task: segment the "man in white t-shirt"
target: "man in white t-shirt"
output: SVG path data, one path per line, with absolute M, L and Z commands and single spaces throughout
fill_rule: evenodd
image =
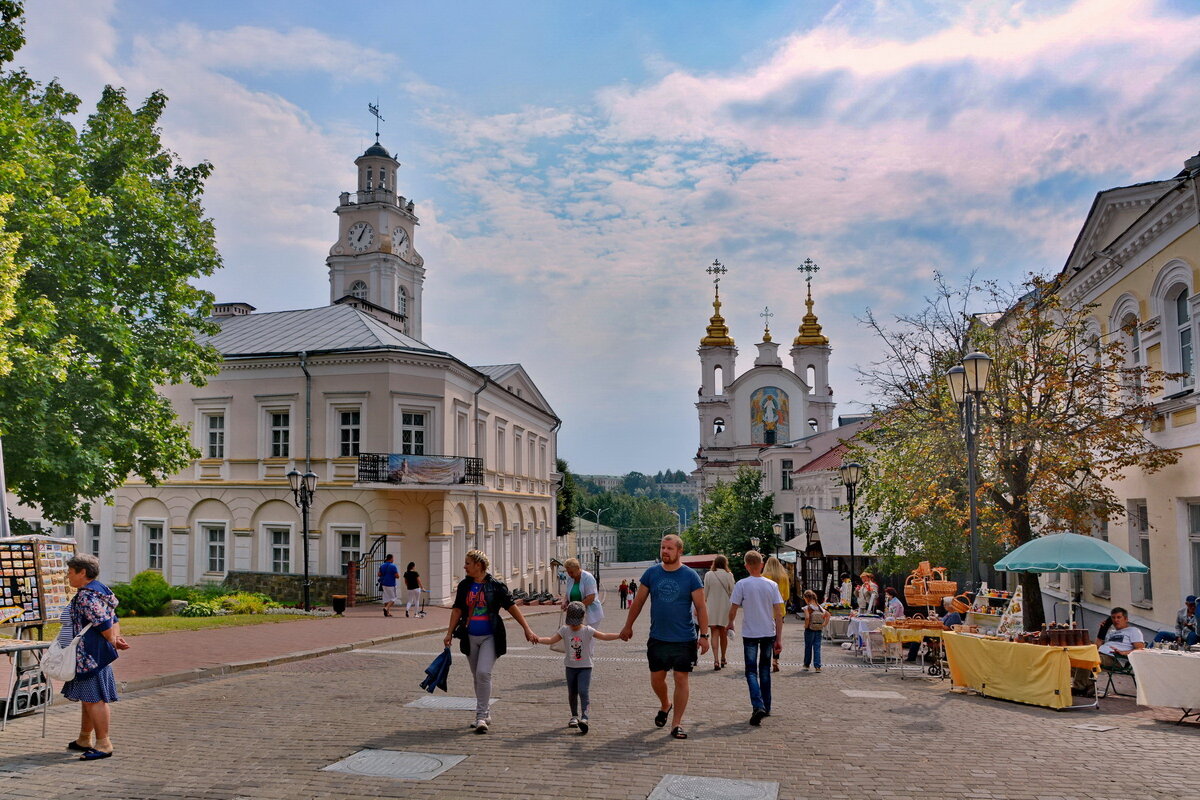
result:
M 731 595 L 728 628 L 732 634 L 739 607 L 745 609 L 742 637 L 747 680 L 752 708 L 751 725 L 759 727 L 762 719 L 771 713 L 771 670 L 772 654 L 777 656 L 782 650 L 782 636 L 784 609 L 784 602 L 776 582 L 762 576 L 763 556 L 754 550 L 744 555 L 744 563 L 751 576 L 737 582 Z
M 1145 642 L 1141 630 L 1129 623 L 1128 612 L 1123 608 L 1119 607 L 1112 610 L 1111 615 L 1112 624 L 1105 635 L 1103 641 L 1097 640 L 1102 666 L 1108 667 L 1118 665 L 1115 656 L 1125 657 L 1134 650 L 1145 648 Z

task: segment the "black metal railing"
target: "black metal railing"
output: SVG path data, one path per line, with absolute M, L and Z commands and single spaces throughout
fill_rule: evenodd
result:
M 358 482 L 380 482 L 402 484 L 427 485 L 483 484 L 483 462 L 480 458 L 457 456 L 396 454 L 385 453 L 361 453 L 358 458 Z
M 361 556 L 358 563 L 357 580 L 357 599 L 366 602 L 373 602 L 381 599 L 381 590 L 378 585 L 378 571 L 386 556 L 386 536 L 381 536 L 376 538 L 369 550 Z

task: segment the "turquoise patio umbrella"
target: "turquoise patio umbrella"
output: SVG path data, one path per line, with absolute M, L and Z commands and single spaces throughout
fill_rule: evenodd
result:
M 1071 533 L 1063 533 L 1039 537 L 1017 548 L 996 563 L 995 568 L 1002 571 L 1043 573 L 1066 572 L 1076 574 L 1082 572 L 1108 572 L 1147 573 L 1149 568 L 1131 555 L 1117 547 L 1097 538 Z M 1079 602 L 1079 592 L 1076 588 L 1074 602 L 1069 603 L 1071 624 L 1073 625 L 1075 607 Z

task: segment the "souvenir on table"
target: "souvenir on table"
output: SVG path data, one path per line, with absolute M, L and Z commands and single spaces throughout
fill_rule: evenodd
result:
M 33 624 L 57 621 L 70 599 L 71 590 L 67 581 L 67 562 L 74 556 L 76 545 L 74 539 L 57 539 L 39 535 L 9 537 L 0 539 L 0 624 L 14 625 Z

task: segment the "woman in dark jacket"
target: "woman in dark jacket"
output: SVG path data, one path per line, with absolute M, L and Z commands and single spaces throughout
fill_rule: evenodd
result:
M 512 597 L 506 584 L 494 578 L 488 571 L 490 560 L 481 550 L 471 550 L 465 555 L 464 570 L 467 575 L 458 585 L 444 644 L 448 648 L 456 635 L 460 640 L 460 651 L 467 656 L 472 671 L 477 702 L 475 720 L 471 726 L 480 734 L 488 732 L 492 669 L 496 660 L 506 652 L 506 639 L 505 628 L 499 614 L 500 609 L 504 609 L 521 625 L 528 641 L 537 644 L 538 637 L 529 626 Z
M 67 563 L 69 585 L 78 591 L 62 615 L 59 641 L 67 645 L 76 633 L 91 625 L 81 641 L 76 654 L 76 677 L 62 685 L 62 693 L 68 700 L 81 702 L 82 711 L 81 733 L 78 739 L 67 745 L 68 749 L 82 752 L 79 760 L 95 760 L 112 757 L 113 748 L 109 735 L 110 712 L 109 704 L 118 700 L 111 662 L 116 656 L 115 650 L 125 650 L 130 646 L 121 635 L 116 613 L 117 599 L 108 587 L 98 581 L 99 561 L 92 555 L 76 554 Z

